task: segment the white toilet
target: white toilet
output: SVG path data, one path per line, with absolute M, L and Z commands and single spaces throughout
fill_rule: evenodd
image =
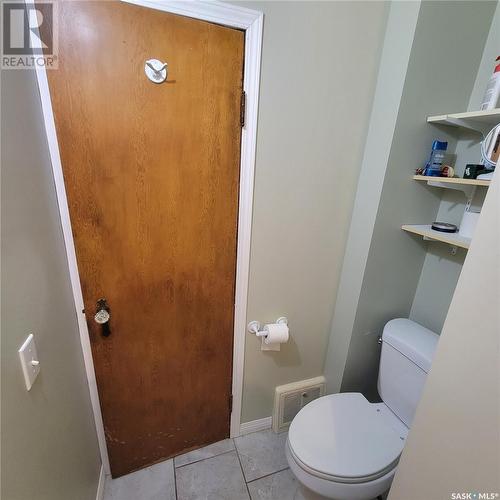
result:
M 293 473 L 301 483 L 312 491 L 331 499 L 342 500 L 372 500 L 389 489 L 415 412 L 438 339 L 435 333 L 410 320 L 400 318 L 387 322 L 382 335 L 382 350 L 379 368 L 378 389 L 383 403 L 369 403 L 361 393 L 340 393 L 322 397 L 308 404 L 296 416 L 290 426 L 286 448 L 287 459 Z

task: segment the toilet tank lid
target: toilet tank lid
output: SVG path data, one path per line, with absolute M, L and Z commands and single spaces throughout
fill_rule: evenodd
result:
M 413 321 L 405 318 L 398 318 L 390 321 L 385 325 L 382 336 L 382 340 L 403 354 L 427 373 L 430 368 L 435 350 L 439 337 L 437 334 Z

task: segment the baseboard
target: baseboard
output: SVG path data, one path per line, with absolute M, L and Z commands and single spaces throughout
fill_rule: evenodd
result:
M 103 500 L 104 496 L 105 476 L 104 467 L 101 465 L 100 473 L 96 496 L 96 500 Z
M 272 417 L 271 416 L 260 419 L 255 420 L 248 422 L 240 424 L 240 435 L 243 435 L 263 430 L 270 429 L 272 425 Z

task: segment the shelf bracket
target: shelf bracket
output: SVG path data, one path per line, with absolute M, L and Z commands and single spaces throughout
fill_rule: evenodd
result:
M 446 120 L 447 124 L 453 126 L 460 127 L 480 133 L 484 136 L 488 133 L 491 128 L 491 125 L 482 123 L 478 121 L 475 121 L 470 119 L 458 118 L 454 118 L 447 115 Z
M 456 190 L 463 192 L 465 196 L 467 201 L 467 205 L 470 205 L 476 191 L 476 186 L 471 185 L 457 184 L 453 184 L 441 182 L 439 180 L 433 181 L 435 180 L 428 180 L 427 183 L 430 186 Z
M 451 255 L 456 255 L 458 250 L 458 246 L 449 244 L 450 250 Z M 440 242 L 440 240 L 427 236 L 423 236 L 423 240 L 426 241 L 436 242 Z

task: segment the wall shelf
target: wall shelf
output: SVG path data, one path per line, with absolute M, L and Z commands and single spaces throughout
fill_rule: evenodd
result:
M 464 193 L 468 204 L 470 204 L 475 193 L 477 186 L 488 187 L 491 181 L 487 180 L 468 179 L 458 178 L 453 178 L 430 176 L 415 175 L 412 179 L 419 181 L 425 181 L 430 186 L 451 189 L 461 191 Z
M 458 113 L 442 115 L 430 116 L 427 118 L 427 122 L 433 124 L 446 125 L 454 127 L 459 127 L 475 131 L 480 133 L 485 134 L 494 126 L 500 123 L 500 108 L 486 111 L 479 111 Z
M 431 225 L 403 225 L 401 229 L 407 232 L 419 235 L 428 240 L 438 241 L 449 244 L 453 247 L 458 247 L 468 249 L 470 245 L 471 239 L 462 236 L 457 233 L 445 233 L 431 229 Z
M 460 178 L 456 177 L 440 177 L 432 176 L 414 175 L 412 179 L 419 181 L 426 181 L 430 185 L 434 185 L 429 183 L 450 184 L 454 184 L 476 186 L 489 186 L 491 181 L 487 180 L 469 179 Z M 437 186 L 440 187 L 449 187 L 447 186 Z

